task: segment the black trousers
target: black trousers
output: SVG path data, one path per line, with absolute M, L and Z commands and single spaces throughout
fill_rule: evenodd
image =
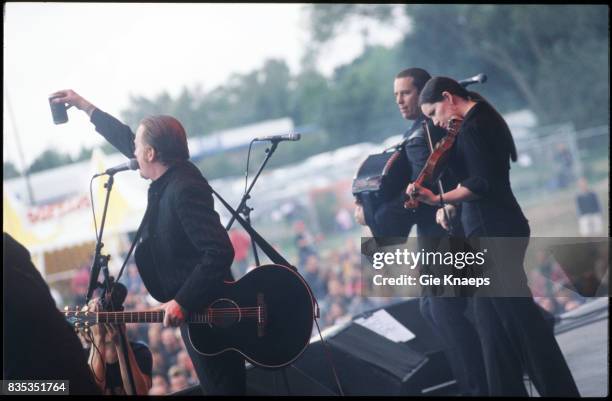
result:
M 494 276 L 498 278 L 498 288 L 504 295 L 503 283 L 508 284 L 504 294 L 516 296 L 485 296 L 472 298 L 476 329 L 480 338 L 488 382 L 489 396 L 528 396 L 523 380 L 523 374 L 527 373 L 542 397 L 579 397 L 579 392 L 552 330 L 532 298 L 524 272 L 523 261 L 529 241 L 529 232 L 527 228 L 526 236 L 518 241 L 497 238 L 498 244 L 494 244 Z
M 491 396 L 528 396 L 523 381 L 523 375 L 526 371 L 542 397 L 579 397 L 579 393 L 568 366 L 551 329 L 532 298 L 524 297 L 483 298 L 473 298 L 477 330 L 481 339 L 489 389 Z
M 425 296 L 420 299 L 420 309 L 423 316 L 435 332 L 439 334 L 444 343 L 445 352 L 452 371 L 462 395 L 482 396 L 487 394 L 487 384 L 480 342 L 476 330 L 465 314 L 469 304 L 467 298 L 449 298 Z M 403 208 L 403 196 L 381 206 L 377 211 L 375 216 L 377 235 L 392 237 L 406 237 L 416 223 L 419 248 L 430 250 L 437 250 L 440 240 L 448 235 L 435 221 L 436 208 L 422 204 L 415 210 L 408 210 Z
M 462 297 L 421 297 L 420 302 L 420 310 L 422 315 L 444 342 L 446 356 L 460 392 L 462 396 L 488 396 L 487 382 L 480 340 L 473 324 L 466 315 L 471 305 L 471 299 Z
M 205 356 L 197 352 L 193 347 L 189 339 L 187 325 L 181 325 L 181 334 L 187 350 L 194 365 L 204 395 L 246 395 L 246 371 L 244 358 L 238 353 L 234 351 L 228 351 L 216 356 Z

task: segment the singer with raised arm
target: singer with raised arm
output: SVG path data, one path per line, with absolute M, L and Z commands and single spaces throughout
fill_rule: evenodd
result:
M 246 375 L 244 359 L 240 354 L 233 352 L 223 353 L 217 356 L 203 356 L 194 349 L 188 338 L 188 328 L 185 322 L 188 313 L 201 310 L 213 300 L 220 290 L 224 280 L 232 280 L 230 268 L 235 254 L 228 235 L 221 224 L 219 216 L 215 211 L 211 188 L 197 167 L 189 161 L 189 153 L 186 133 L 180 122 L 173 117 L 162 115 L 146 117 L 140 122 L 135 135 L 129 127 L 83 98 L 72 90 L 63 90 L 52 94 L 53 102 L 67 104 L 87 113 L 97 132 L 128 158 L 136 158 L 141 177 L 150 180 L 147 208 L 143 220 L 142 238 L 135 252 L 136 264 L 146 288 L 155 299 L 163 303 L 165 325 L 180 326 L 185 345 L 193 362 L 204 394 L 209 395 L 243 395 L 246 389 Z

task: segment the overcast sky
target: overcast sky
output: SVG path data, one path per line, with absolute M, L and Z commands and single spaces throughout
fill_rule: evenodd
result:
M 171 4 L 5 3 L 4 18 L 4 130 L 3 134 L 4 158 L 22 167 L 15 143 L 17 134 L 21 142 L 25 161 L 28 165 L 49 146 L 75 155 L 82 146 L 89 146 L 102 142 L 85 115 L 74 109 L 69 110 L 69 123 L 53 125 L 47 97 L 56 90 L 71 88 L 102 109 L 116 115 L 128 105 L 130 95 L 154 96 L 165 90 L 174 96 L 184 87 L 199 85 L 207 91 L 222 83 L 233 73 L 245 73 L 261 66 L 267 58 L 285 59 L 294 74 L 299 72 L 299 63 L 308 40 L 307 22 L 301 4 Z M 350 61 L 361 52 L 362 40 L 357 30 L 349 31 L 324 53 L 318 66 L 323 73 L 329 74 L 336 65 Z M 392 28 L 373 32 L 370 40 L 389 45 L 399 38 L 400 29 Z

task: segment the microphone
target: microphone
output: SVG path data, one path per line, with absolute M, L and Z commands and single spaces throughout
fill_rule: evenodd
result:
M 112 287 L 111 298 L 112 305 L 113 309 L 111 310 L 123 310 L 123 304 L 127 296 L 128 291 L 126 287 L 123 283 L 119 282 L 115 282 Z
M 466 87 L 469 85 L 477 83 L 485 83 L 487 80 L 487 75 L 483 73 L 478 74 L 478 75 L 459 81 L 459 84 L 464 87 Z
M 278 135 L 267 136 L 253 139 L 255 140 L 253 141 L 270 141 L 274 142 L 287 141 L 296 141 L 300 140 L 301 136 L 301 134 L 297 133 L 292 133 L 288 134 Z
M 100 176 L 105 174 L 108 175 L 113 175 L 119 172 L 127 170 L 137 170 L 139 167 L 138 163 L 136 159 L 132 158 L 133 159 L 129 159 L 129 161 L 110 168 L 108 169 L 103 173 L 96 174 L 95 176 Z

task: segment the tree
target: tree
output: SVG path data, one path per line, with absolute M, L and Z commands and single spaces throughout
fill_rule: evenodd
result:
M 384 23 L 391 20 L 394 6 L 382 4 L 314 4 L 307 9 L 310 30 L 312 40 L 318 44 L 322 44 L 328 41 L 335 36 L 340 29 L 353 19 L 359 18 L 375 20 Z
M 72 162 L 71 157 L 67 154 L 61 153 L 54 149 L 47 149 L 32 162 L 28 169 L 28 173 L 33 173 L 61 166 Z
M 398 50 L 403 60 L 414 60 L 437 75 L 445 75 L 462 78 L 483 70 L 489 75 L 490 83 L 482 87 L 483 95 L 492 100 L 502 112 L 526 106 L 537 114 L 541 124 L 571 120 L 578 128 L 607 123 L 609 114 L 609 82 L 608 69 L 609 47 L 608 8 L 604 5 L 457 5 L 410 4 L 403 6 L 405 15 L 411 20 L 411 26 Z M 332 7 L 317 5 L 310 9 L 313 42 L 320 44 L 332 39 L 334 33 L 351 18 L 362 15 L 368 5 L 351 5 Z M 388 21 L 393 6 L 388 6 L 378 17 L 373 11 L 368 15 L 381 21 Z
M 350 64 L 337 69 L 332 80 L 322 124 L 330 134 L 332 147 L 336 147 L 366 141 L 377 141 L 398 133 L 405 129 L 405 125 L 398 113 L 393 96 L 393 83 L 395 75 L 399 71 L 393 51 L 382 47 L 368 47 L 363 55 Z
M 297 126 L 320 122 L 324 113 L 327 108 L 327 103 L 330 92 L 330 88 L 327 79 L 315 70 L 311 69 L 307 69 L 295 78 L 294 83 L 294 88 L 291 92 L 290 99 L 289 114 Z
M 72 162 L 78 162 L 90 159 L 92 154 L 93 150 L 92 148 L 88 148 L 82 147 L 79 154 L 76 158 L 72 159 Z
M 16 167 L 13 163 L 9 161 L 5 161 L 3 164 L 3 179 L 6 180 L 18 177 L 20 176 L 20 174 Z

